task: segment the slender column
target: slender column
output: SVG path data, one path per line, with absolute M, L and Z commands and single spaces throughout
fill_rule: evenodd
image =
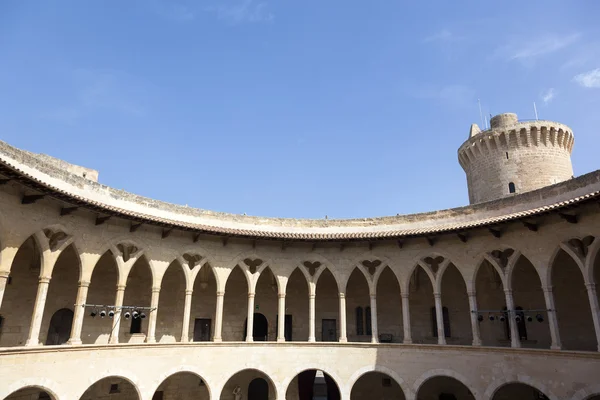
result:
M 247 323 L 246 342 L 253 342 L 253 323 L 254 309 L 254 305 L 255 293 L 248 292 L 248 306 Z
M 339 298 L 340 330 L 339 342 L 347 342 L 347 325 L 346 318 L 347 314 L 346 307 L 346 302 L 345 293 L 339 293 Z
M 114 344 L 118 343 L 119 339 L 119 335 L 122 312 L 121 306 L 123 306 L 124 294 L 126 285 L 117 285 L 117 288 L 115 302 L 115 313 L 113 319 L 114 323 L 110 334 L 109 343 Z
M 595 330 L 598 347 L 598 351 L 600 352 L 600 308 L 598 303 L 598 299 L 596 291 L 596 285 L 593 283 L 587 283 L 586 287 L 588 295 L 592 317 Z
M 378 329 L 377 314 L 376 293 L 371 293 L 370 296 L 371 319 L 371 325 L 372 337 L 371 342 L 374 343 L 378 343 Z
M 403 343 L 406 344 L 411 344 L 412 342 L 411 327 L 410 314 L 409 293 L 402 293 L 401 295 L 402 299 L 403 325 L 404 334 L 404 338 Z
M 76 301 L 74 309 L 74 316 L 71 331 L 71 336 L 67 343 L 73 345 L 78 345 L 82 344 L 81 338 L 82 326 L 86 310 L 84 304 L 86 303 L 88 291 L 90 283 L 89 281 L 80 281 L 79 283 Z
M 189 342 L 189 328 L 190 322 L 191 306 L 193 290 L 189 289 L 185 291 L 185 296 L 184 311 L 182 331 L 181 342 Z
M 50 278 L 48 277 L 40 277 L 39 280 L 37 294 L 31 321 L 28 340 L 27 339 L 26 346 L 35 346 L 40 345 L 39 337 L 42 320 L 49 286 Z
M 9 271 L 0 271 L 0 307 L 1 309 L 2 301 L 3 297 L 8 279 L 9 275 Z
M 314 293 L 310 293 L 312 294 L 309 294 L 309 334 L 308 341 L 310 342 L 314 342 L 316 341 L 315 334 L 315 299 L 316 297 Z
M 7 283 L 9 277 L 12 264 L 18 250 L 18 247 L 5 247 L 1 252 L 1 258 L 2 262 L 0 264 L 0 309 L 2 304 L 4 294 Z
M 511 347 L 517 348 L 521 347 L 520 339 L 518 331 L 517 323 L 515 319 L 514 304 L 512 290 L 505 290 L 505 296 L 508 313 L 509 326 L 511 334 Z
M 560 336 L 553 295 L 553 290 L 552 286 L 548 286 L 543 288 L 545 301 L 546 305 L 551 338 L 551 349 L 560 350 L 561 346 Z
M 150 310 L 149 314 L 149 318 L 148 333 L 146 339 L 146 343 L 156 343 L 155 335 L 157 319 L 158 308 L 160 291 L 160 287 L 152 287 L 151 308 L 154 310 Z
M 213 342 L 222 342 L 222 332 L 223 310 L 224 299 L 225 291 L 217 291 L 216 307 L 215 318 L 215 326 L 214 331 Z
M 446 345 L 445 334 L 444 324 L 443 317 L 443 311 L 441 299 L 441 293 L 434 293 L 435 304 L 436 314 L 437 327 L 438 339 L 438 344 L 442 345 Z
M 481 346 L 482 344 L 480 334 L 480 330 L 478 318 L 478 308 L 476 296 L 476 292 L 471 290 L 468 294 L 469 301 L 471 322 L 472 328 L 472 335 L 473 339 L 472 344 L 474 346 Z
M 285 297 L 286 297 L 285 293 L 278 293 L 278 323 L 277 342 L 285 342 Z

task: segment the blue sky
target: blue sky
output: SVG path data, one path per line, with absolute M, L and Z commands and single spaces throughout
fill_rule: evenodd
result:
M 478 98 L 486 115 L 514 111 L 523 119 L 534 118 L 534 100 L 541 118 L 557 120 L 572 126 L 576 139 L 573 161 L 576 176 L 600 168 L 600 1 L 439 1 L 397 2 L 256 0 L 34 1 L 0 1 L 0 139 L 18 147 L 55 156 L 99 171 L 101 183 L 149 197 L 211 210 L 269 216 L 320 218 L 344 218 L 404 214 L 467 205 L 468 201 L 465 176 L 457 161 L 456 150 L 467 137 L 471 123 L 479 123 Z

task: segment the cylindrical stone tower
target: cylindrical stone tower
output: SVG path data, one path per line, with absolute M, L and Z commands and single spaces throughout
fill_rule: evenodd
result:
M 493 117 L 490 121 L 491 128 L 483 131 L 475 124 L 471 126 L 469 138 L 458 150 L 459 161 L 466 174 L 469 194 L 469 199 L 471 204 L 489 201 L 537 189 L 573 178 L 573 171 L 570 157 L 574 142 L 574 137 L 570 128 L 557 122 L 541 120 L 518 121 L 516 113 L 505 113 Z

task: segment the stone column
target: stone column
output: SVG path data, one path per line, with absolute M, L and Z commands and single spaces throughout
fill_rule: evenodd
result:
M 39 279 L 38 288 L 31 321 L 28 339 L 25 346 L 35 346 L 40 345 L 39 336 L 48 291 L 50 279 L 49 277 L 40 277 Z
M 278 323 L 277 342 L 285 342 L 285 301 L 286 293 L 278 293 Z
M 551 339 L 551 349 L 560 350 L 561 346 L 560 336 L 553 295 L 553 289 L 551 285 L 547 287 L 543 287 L 545 302 L 547 310 L 547 315 L 549 324 Z
M 74 309 L 74 314 L 71 331 L 71 336 L 67 343 L 73 345 L 82 345 L 81 336 L 83 322 L 86 312 L 84 305 L 86 303 L 88 291 L 90 283 L 89 281 L 80 281 L 79 283 L 76 301 Z
M 436 316 L 437 326 L 438 340 L 438 344 L 442 345 L 446 345 L 445 334 L 444 324 L 443 317 L 443 311 L 441 299 L 441 293 L 434 293 L 435 304 Z
M 160 287 L 153 287 L 152 290 L 151 304 L 150 307 L 152 308 L 149 312 L 149 316 L 148 333 L 146 339 L 146 343 L 156 343 L 155 335 L 157 319 L 160 290 Z
M 346 302 L 345 293 L 339 292 L 339 298 L 340 330 L 339 342 L 347 342 L 347 324 L 346 317 L 347 319 Z
M 378 343 L 378 329 L 377 314 L 376 293 L 371 293 L 370 296 L 371 319 L 371 325 L 372 337 L 371 342 L 374 343 Z
M 597 296 L 596 289 L 596 285 L 593 283 L 587 283 L 586 287 L 588 295 L 592 317 L 595 330 L 598 348 L 599 353 L 600 351 L 600 309 Z
M 183 319 L 182 333 L 181 338 L 181 342 L 189 342 L 189 330 L 191 310 L 191 306 L 193 290 L 187 289 L 185 293 L 184 314 Z
M 222 342 L 222 332 L 223 310 L 224 299 L 225 291 L 217 291 L 216 295 L 217 295 L 216 303 L 215 322 L 214 334 L 213 338 L 213 342 Z
M 402 301 L 402 310 L 404 338 L 403 343 L 406 344 L 411 344 L 412 342 L 411 327 L 410 314 L 409 293 L 401 293 Z
M 254 309 L 254 305 L 255 293 L 249 292 L 248 295 L 248 306 L 247 323 L 246 342 L 253 342 L 253 323 Z
M 473 336 L 472 345 L 475 346 L 481 346 L 482 344 L 480 334 L 480 330 L 478 316 L 478 306 L 476 296 L 476 291 L 469 291 L 468 294 L 469 301 L 471 322 L 472 328 L 472 338 Z
M 315 309 L 315 301 L 316 297 L 314 293 L 310 293 L 312 294 L 309 294 L 309 334 L 308 341 L 310 342 L 314 342 L 316 341 L 315 334 L 315 320 L 316 316 Z
M 507 306 L 508 314 L 509 326 L 511 334 L 511 347 L 517 348 L 521 347 L 520 339 L 518 331 L 517 323 L 515 319 L 514 301 L 513 300 L 512 290 L 505 290 L 506 308 Z
M 115 313 L 113 319 L 114 323 L 110 334 L 109 343 L 111 344 L 115 344 L 119 342 L 119 335 L 121 319 L 122 315 L 122 311 L 121 307 L 123 306 L 124 294 L 126 285 L 117 285 L 117 288 L 115 302 Z
M 3 297 L 8 279 L 9 275 L 9 271 L 0 271 L 0 307 L 1 309 L 2 301 Z

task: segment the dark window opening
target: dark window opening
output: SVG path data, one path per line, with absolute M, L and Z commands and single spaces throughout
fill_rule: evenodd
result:
M 110 385 L 109 394 L 120 393 L 119 386 L 118 384 L 112 384 Z
M 38 400 L 51 400 L 51 398 L 49 394 L 45 392 L 41 392 L 40 394 L 39 392 Z
M 509 154 L 510 153 L 506 152 L 506 159 L 509 159 Z
M 382 386 L 385 387 L 391 387 L 391 378 L 382 378 Z
M 365 310 L 365 319 L 366 331 L 366 335 L 372 335 L 371 316 L 371 309 L 370 307 L 366 307 Z
M 514 183 L 512 182 L 510 182 L 508 186 L 509 188 L 509 193 L 514 193 L 516 192 L 516 188 Z
M 442 307 L 443 320 L 444 330 L 444 337 L 451 337 L 450 323 L 449 316 L 448 307 Z M 437 326 L 437 320 L 436 309 L 435 307 L 431 307 L 433 337 L 438 337 Z
M 140 318 L 133 318 L 131 319 L 130 334 L 134 334 L 141 333 L 142 331 L 141 327 L 142 325 L 142 319 Z
M 364 330 L 363 328 L 364 324 L 363 317 L 363 311 L 362 307 L 357 307 L 356 310 L 356 334 L 358 335 L 362 335 L 364 334 Z

